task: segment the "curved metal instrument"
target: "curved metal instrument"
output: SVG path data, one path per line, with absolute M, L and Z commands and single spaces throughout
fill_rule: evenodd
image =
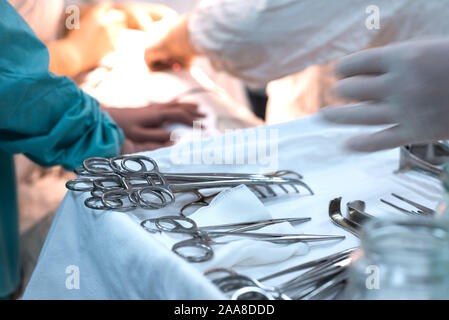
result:
M 424 173 L 438 179 L 442 178 L 443 171 L 441 165 L 448 161 L 449 161 L 449 145 L 445 142 L 441 141 L 435 143 L 424 145 L 407 145 L 400 148 L 400 165 L 397 172 L 404 172 L 412 170 Z
M 333 222 L 333 223 L 342 228 L 354 234 L 355 236 L 360 237 L 360 232 L 361 226 L 360 224 L 353 221 L 344 217 L 341 211 L 341 202 L 342 198 L 341 197 L 335 199 L 330 202 L 329 209 L 329 216 Z

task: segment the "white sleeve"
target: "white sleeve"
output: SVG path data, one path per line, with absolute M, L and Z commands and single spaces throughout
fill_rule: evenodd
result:
M 64 0 L 8 0 L 10 3 L 20 14 L 37 35 L 39 39 L 45 43 L 56 40 L 58 35 L 64 10 Z
M 371 21 L 367 6 L 376 5 L 380 10 L 380 29 L 395 22 L 392 18 L 408 4 L 409 0 L 373 0 L 368 3 L 363 0 L 341 0 L 337 1 L 305 0 L 202 0 L 191 15 L 189 27 L 190 40 L 197 51 L 208 56 L 212 63 L 217 69 L 226 71 L 244 80 L 252 86 L 261 86 L 272 80 L 297 72 L 312 64 L 327 62 L 346 54 L 365 48 L 378 33 L 378 30 L 367 28 L 366 21 Z

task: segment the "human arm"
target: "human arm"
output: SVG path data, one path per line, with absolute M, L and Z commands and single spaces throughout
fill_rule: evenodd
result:
M 48 72 L 48 54 L 47 50 L 12 7 L 4 1 L 0 3 L 0 46 L 4 49 L 0 53 L 0 149 L 11 154 L 23 153 L 36 162 L 44 166 L 60 164 L 69 169 L 79 166 L 85 158 L 92 156 L 114 156 L 120 153 L 124 137 L 120 128 L 112 121 L 108 115 L 100 110 L 97 101 L 84 93 L 68 78 L 56 76 Z
M 125 145 L 125 147 L 134 142 L 133 148 L 137 148 L 142 144 L 146 144 L 146 150 L 152 150 L 172 145 L 171 132 L 164 128 L 167 124 L 180 123 L 190 126 L 195 122 L 206 115 L 199 111 L 196 104 L 173 101 L 166 103 L 160 103 L 152 104 L 146 107 L 134 108 L 118 108 L 102 106 L 103 110 L 107 112 L 123 130 L 125 135 L 129 140 Z M 134 152 L 125 152 L 129 154 Z

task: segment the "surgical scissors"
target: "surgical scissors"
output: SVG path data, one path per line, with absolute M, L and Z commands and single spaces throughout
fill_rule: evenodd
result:
M 108 210 L 130 210 L 139 207 L 146 209 L 159 209 L 172 204 L 175 200 L 174 193 L 183 192 L 192 192 L 201 196 L 200 190 L 233 187 L 243 184 L 251 188 L 260 195 L 266 197 L 258 187 L 265 188 L 271 195 L 276 196 L 273 186 L 279 186 L 284 192 L 289 193 L 285 186 L 289 185 L 299 194 L 298 186 L 303 186 L 313 195 L 312 190 L 301 180 L 302 176 L 292 171 L 280 171 L 266 175 L 258 174 L 224 173 L 164 173 L 160 172 L 158 165 L 153 159 L 135 154 L 134 156 L 121 156 L 110 159 L 97 157 L 86 159 L 83 163 L 83 167 L 78 168 L 74 171 L 79 174 L 78 178 L 67 182 L 66 187 L 72 191 L 91 192 L 91 197 L 85 200 L 85 206 L 93 209 Z
M 283 219 L 264 221 L 256 223 L 252 227 L 246 223 L 233 230 L 227 231 L 212 231 L 222 228 L 234 227 L 237 225 L 227 225 L 199 228 L 193 219 L 185 217 L 170 216 L 152 219 L 148 219 L 142 222 L 140 226 L 151 232 L 155 232 L 144 225 L 149 222 L 153 222 L 159 231 L 191 235 L 193 238 L 181 241 L 177 243 L 172 247 L 172 251 L 189 262 L 203 262 L 212 259 L 213 255 L 212 245 L 226 244 L 234 240 L 217 242 L 212 239 L 226 236 L 250 238 L 257 240 L 278 243 L 286 243 L 307 242 L 333 240 L 340 240 L 345 238 L 344 236 L 326 235 L 283 234 L 275 233 L 257 233 L 245 232 L 249 230 L 259 229 L 269 224 L 297 221 L 305 222 L 307 218 L 301 218 L 290 220 Z M 199 254 L 186 255 L 181 251 L 186 248 L 199 250 Z

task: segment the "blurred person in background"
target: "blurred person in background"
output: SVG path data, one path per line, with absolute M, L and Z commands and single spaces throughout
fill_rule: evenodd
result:
M 177 13 L 164 5 L 141 3 L 122 3 L 116 4 L 110 1 L 101 1 L 97 3 L 79 5 L 80 15 L 79 27 L 67 31 L 64 0 L 8 0 L 29 24 L 39 38 L 46 44 L 50 56 L 49 71 L 55 74 L 73 77 L 98 65 L 101 59 L 113 51 L 122 30 L 127 28 L 148 31 L 152 23 L 157 23 L 166 28 L 177 20 Z M 138 144 L 145 143 L 147 150 L 151 150 L 171 145 L 170 137 L 171 133 L 163 128 L 170 123 L 181 123 L 192 126 L 194 120 L 203 117 L 195 104 L 174 101 L 168 103 L 152 104 L 146 107 L 136 108 L 119 109 L 112 106 L 101 106 L 121 128 L 129 140 Z
M 147 50 L 146 59 L 150 68 L 155 69 L 174 62 L 187 66 L 195 55 L 206 55 L 217 69 L 225 71 L 245 81 L 253 88 L 262 88 L 268 83 L 269 103 L 267 113 L 267 123 L 274 123 L 286 121 L 311 114 L 328 105 L 341 105 L 351 100 L 333 94 L 332 89 L 336 79 L 333 69 L 335 59 L 366 48 L 382 46 L 401 41 L 428 36 L 445 36 L 449 31 L 449 7 L 443 1 L 379 0 L 369 2 L 358 0 L 344 0 L 331 3 L 327 1 L 280 0 L 273 1 L 259 0 L 202 0 L 193 11 L 181 17 L 170 32 Z

